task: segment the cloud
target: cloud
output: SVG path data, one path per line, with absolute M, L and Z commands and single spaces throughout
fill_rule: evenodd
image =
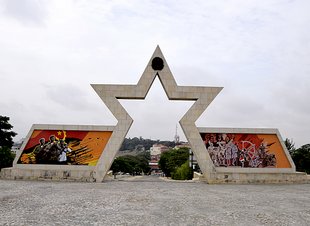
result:
M 86 94 L 83 90 L 78 88 L 78 87 L 71 84 L 58 84 L 53 86 L 47 85 L 45 85 L 46 94 L 48 99 L 48 101 L 53 101 L 54 103 L 66 108 L 66 109 L 84 111 L 92 107 L 93 107 L 87 100 Z
M 259 127 L 278 127 L 285 137 L 293 138 L 298 146 L 309 142 L 309 106 L 306 99 L 309 95 L 310 49 L 309 12 L 310 2 L 306 0 L 296 1 L 245 1 L 241 0 L 215 1 L 96 1 L 31 1 L 3 0 L 0 5 L 0 92 L 1 114 L 11 115 L 19 134 L 25 135 L 23 128 L 34 123 L 97 124 L 114 124 L 115 119 L 90 87 L 90 83 L 136 84 L 157 44 L 159 44 L 174 76 L 179 85 L 224 86 L 223 90 L 197 122 L 197 125 L 210 126 Z M 168 101 L 160 85 L 155 84 L 145 102 L 124 103 L 129 112 L 136 115 L 138 126 L 130 132 L 139 136 L 166 137 L 170 139 L 175 129 L 175 123 L 190 105 Z
M 17 0 L 3 0 L 3 2 L 4 12 L 9 16 L 16 19 L 20 22 L 24 24 L 43 24 L 46 17 L 47 17 L 46 2 L 47 1 L 29 0 L 25 0 L 21 1 Z

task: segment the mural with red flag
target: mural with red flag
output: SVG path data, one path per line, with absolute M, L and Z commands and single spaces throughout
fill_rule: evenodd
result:
M 20 164 L 50 164 L 73 165 L 82 165 L 95 166 L 112 134 L 112 131 L 88 131 L 66 130 L 34 130 L 23 151 L 17 163 Z

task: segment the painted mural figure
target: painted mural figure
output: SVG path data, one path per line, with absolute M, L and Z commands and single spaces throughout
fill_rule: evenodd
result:
M 50 138 L 50 140 L 45 149 L 48 154 L 48 160 L 51 164 L 59 162 L 58 161 L 58 155 L 59 157 L 61 150 L 61 146 L 60 148 L 59 142 L 56 141 L 56 139 L 55 135 L 51 135 Z
M 44 150 L 46 146 L 45 140 L 44 138 L 40 138 L 39 143 L 40 144 L 36 146 L 33 152 L 34 154 L 34 158 L 32 162 L 30 163 L 38 162 L 36 163 L 45 162 L 43 161 L 45 154 L 45 150 Z
M 35 163 L 37 158 L 43 155 L 44 151 L 43 151 L 46 146 L 45 140 L 44 138 L 40 138 L 39 143 L 34 149 L 32 152 L 27 155 L 27 161 L 30 163 Z
M 47 144 L 41 145 L 41 141 L 42 137 L 40 140 L 40 150 L 36 155 L 36 162 L 40 164 L 54 164 L 58 162 L 58 157 L 61 151 L 61 149 L 60 145 L 56 140 L 56 139 L 55 135 L 51 135 L 49 138 L 49 142 Z M 38 146 L 34 149 L 36 150 L 38 147 Z
M 40 144 L 36 146 L 33 152 L 36 156 L 38 153 L 40 153 L 40 151 L 44 149 L 45 145 L 45 139 L 44 138 L 40 138 L 39 143 Z
M 237 165 L 238 153 L 238 147 L 233 143 L 231 143 L 232 155 L 232 165 L 235 166 Z
M 245 158 L 243 153 L 241 153 L 239 159 L 240 164 L 241 162 L 241 164 L 242 169 L 244 166 Z
M 70 151 L 64 146 L 64 142 L 63 140 L 57 141 L 55 135 L 51 135 L 49 138 L 49 142 L 47 143 L 46 143 L 44 138 L 39 138 L 39 143 L 34 149 L 31 153 L 27 154 L 23 159 L 24 161 L 29 163 L 46 164 L 55 164 L 59 162 L 59 157 L 65 148 L 66 148 L 66 153 L 71 151 L 70 149 Z M 64 158 L 63 156 L 62 159 L 63 161 L 67 162 L 67 159 L 63 160 Z
M 67 153 L 70 153 L 72 151 L 64 141 L 65 140 L 60 140 L 60 144 L 61 152 L 59 156 L 58 155 L 58 159 L 59 163 L 63 164 L 67 164 Z

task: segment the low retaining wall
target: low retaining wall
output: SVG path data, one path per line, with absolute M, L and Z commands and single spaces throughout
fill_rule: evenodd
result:
M 2 179 L 23 180 L 42 180 L 65 181 L 70 181 L 91 182 L 95 182 L 94 174 L 92 170 L 88 170 L 82 169 L 81 170 L 75 169 L 70 170 L 56 169 L 29 169 L 9 168 L 5 168 L 1 170 L 0 176 Z
M 240 173 L 218 172 L 212 175 L 212 179 L 207 180 L 203 177 L 200 178 L 201 181 L 204 181 L 210 184 L 280 184 L 301 183 L 310 183 L 310 178 L 307 174 L 302 172 L 290 173 L 252 173 L 254 172 L 248 173 Z
M 282 184 L 305 183 L 310 183 L 310 178 L 307 174 L 302 172 L 290 173 L 241 173 L 217 172 L 212 175 L 213 179 L 206 180 L 201 174 L 198 176 L 200 181 L 205 182 L 209 184 Z M 93 171 L 84 169 L 82 170 L 75 169 L 71 170 L 53 169 L 45 170 L 47 169 L 25 169 L 7 168 L 3 168 L 0 173 L 0 179 L 23 180 L 40 180 L 63 181 L 96 182 Z

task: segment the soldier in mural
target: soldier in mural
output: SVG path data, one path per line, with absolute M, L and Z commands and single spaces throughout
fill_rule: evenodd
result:
M 36 155 L 41 152 L 41 151 L 45 146 L 45 140 L 46 139 L 43 138 L 39 139 L 39 145 L 36 146 L 33 152 L 35 155 Z
M 51 135 L 47 144 L 42 145 L 41 142 L 41 141 L 43 138 L 40 139 L 40 146 L 35 148 L 34 152 L 37 150 L 35 149 L 40 149 L 40 151 L 35 155 L 36 159 L 36 163 L 43 164 L 54 164 L 58 162 L 58 156 L 60 155 L 61 149 L 60 145 L 56 140 L 56 139 L 55 135 Z
M 34 162 L 39 163 L 44 163 L 45 154 L 45 150 L 46 146 L 45 140 L 44 138 L 40 138 L 39 143 L 40 144 L 36 146 L 33 152 L 35 155 L 35 159 L 36 161 Z
M 40 159 L 44 152 L 43 149 L 44 149 L 46 145 L 44 137 L 39 139 L 39 143 L 33 150 L 33 151 L 28 154 L 23 154 L 21 157 L 21 161 L 24 161 L 22 162 L 33 164 L 38 162 L 38 159 L 39 157 Z
M 34 147 L 33 151 L 28 154 L 23 154 L 21 158 L 21 161 L 26 163 L 41 164 L 56 164 L 60 162 L 64 163 L 68 162 L 66 156 L 65 158 L 63 152 L 67 153 L 72 151 L 66 145 L 63 140 L 61 140 L 57 141 L 55 135 L 51 135 L 49 138 L 49 142 L 47 143 L 46 143 L 44 138 L 40 138 L 39 140 L 39 144 Z M 59 157 L 62 156 L 61 158 Z

